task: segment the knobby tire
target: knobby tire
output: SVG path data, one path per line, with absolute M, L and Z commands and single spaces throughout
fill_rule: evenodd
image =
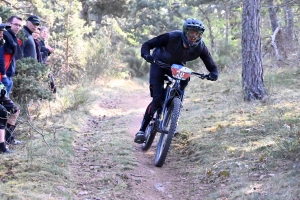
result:
M 181 100 L 178 98 L 174 98 L 170 104 L 165 114 L 164 121 L 163 123 L 164 129 L 168 131 L 168 134 L 161 133 L 161 135 L 157 145 L 156 153 L 155 158 L 155 166 L 157 167 L 161 167 L 164 163 L 169 149 L 174 135 L 176 130 L 181 109 Z
M 142 150 L 147 151 L 151 146 L 154 140 L 156 133 L 155 124 L 155 120 L 152 120 L 147 127 L 145 132 L 147 140 L 142 144 Z

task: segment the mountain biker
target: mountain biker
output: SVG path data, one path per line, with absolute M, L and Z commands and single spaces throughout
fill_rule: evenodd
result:
M 218 79 L 218 70 L 217 66 L 213 60 L 211 55 L 201 38 L 205 29 L 203 23 L 197 19 L 189 18 L 183 23 L 183 30 L 177 30 L 157 36 L 145 42 L 141 48 L 141 55 L 146 61 L 151 63 L 150 68 L 150 76 L 149 80 L 150 84 L 150 93 L 152 100 L 146 109 L 140 129 L 135 137 L 134 142 L 141 144 L 146 140 L 145 131 L 155 112 L 162 106 L 165 97 L 164 82 L 164 74 L 171 76 L 171 70 L 159 67 L 154 61 L 158 60 L 170 65 L 177 64 L 185 65 L 187 61 L 191 61 L 200 57 L 208 70 L 210 80 L 215 81 Z M 183 95 L 185 87 L 188 85 L 189 79 L 180 82 L 180 89 Z M 149 51 L 153 49 L 152 56 Z

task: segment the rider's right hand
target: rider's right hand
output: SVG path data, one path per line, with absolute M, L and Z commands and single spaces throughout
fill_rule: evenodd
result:
M 152 63 L 154 62 L 154 59 L 152 55 L 145 55 L 144 58 L 147 62 Z

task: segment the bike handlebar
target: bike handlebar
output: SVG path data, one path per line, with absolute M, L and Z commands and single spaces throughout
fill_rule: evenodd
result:
M 168 64 L 160 61 L 155 60 L 151 63 L 157 64 L 158 66 L 162 68 L 169 69 L 171 70 L 171 65 Z M 190 74 L 197 76 L 197 77 L 202 79 L 213 80 L 210 76 L 209 74 L 203 74 L 195 72 L 193 72 Z

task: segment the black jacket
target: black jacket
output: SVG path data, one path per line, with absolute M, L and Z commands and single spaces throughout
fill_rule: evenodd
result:
M 18 43 L 17 37 L 16 36 L 14 32 L 10 29 L 8 29 L 8 30 L 4 32 L 4 38 L 6 42 L 5 43 L 4 48 L 4 52 L 13 55 L 13 58 L 6 72 L 6 74 L 8 77 L 12 77 L 15 73 L 16 67 L 16 60 L 20 59 L 22 56 L 22 50 Z
M 184 65 L 187 61 L 191 61 L 196 59 L 200 57 L 205 65 L 207 69 L 210 73 L 214 73 L 218 77 L 218 70 L 217 66 L 213 60 L 211 55 L 208 50 L 203 41 L 202 41 L 193 49 L 183 47 L 183 41 L 181 36 L 183 31 L 177 30 L 179 31 L 174 31 L 160 35 L 144 43 L 141 48 L 141 56 L 150 55 L 150 50 L 154 49 L 152 55 L 155 60 L 159 60 L 166 63 L 170 64 L 179 64 Z M 160 70 L 159 67 L 154 64 L 151 64 L 150 73 L 150 83 L 156 82 L 155 79 L 155 74 Z
M 42 63 L 46 63 L 48 57 L 51 53 L 49 49 L 46 47 L 45 42 L 44 40 L 40 40 L 40 45 L 41 49 L 40 49 L 42 61 Z
M 36 46 L 33 38 L 32 33 L 28 28 L 29 27 L 24 26 L 22 31 L 24 31 L 25 35 L 25 39 L 23 41 L 22 48 L 23 52 L 23 56 L 24 58 L 31 57 L 35 59 L 37 59 Z

